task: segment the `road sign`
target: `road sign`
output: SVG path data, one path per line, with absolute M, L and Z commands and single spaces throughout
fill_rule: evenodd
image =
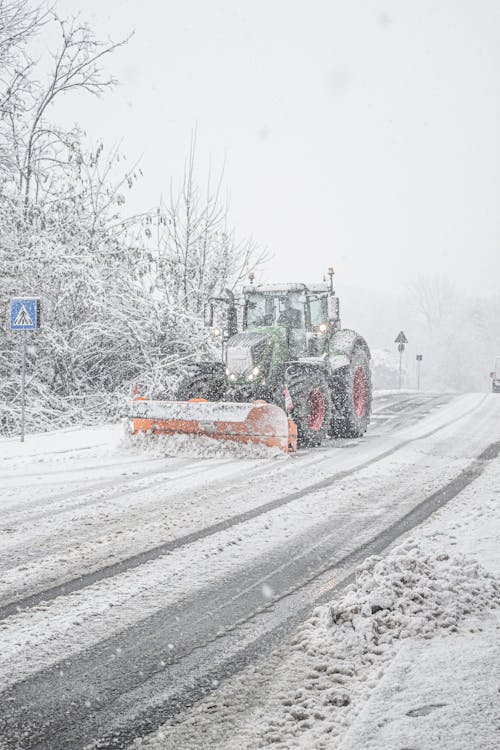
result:
M 14 331 L 19 330 L 34 330 L 38 328 L 40 323 L 40 300 L 37 298 L 12 298 L 10 301 L 10 330 Z
M 397 336 L 394 342 L 398 344 L 399 358 L 398 388 L 401 390 L 402 384 L 402 356 L 405 349 L 405 345 L 408 341 L 402 329 Z
M 23 344 L 22 359 L 21 382 L 21 442 L 24 442 L 25 426 L 25 391 L 26 371 L 27 339 L 26 332 L 37 329 L 40 325 L 40 298 L 31 298 L 19 297 L 10 299 L 10 330 L 15 331 L 23 331 Z

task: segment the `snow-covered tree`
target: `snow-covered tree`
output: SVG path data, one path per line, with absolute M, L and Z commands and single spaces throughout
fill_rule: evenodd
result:
M 151 225 L 142 226 L 140 217 L 126 217 L 126 193 L 141 175 L 137 166 L 125 170 L 118 150 L 107 152 L 102 144 L 87 146 L 82 128 L 63 129 L 54 120 L 53 102 L 65 96 L 99 95 L 111 87 L 115 80 L 100 68 L 104 59 L 119 45 L 99 42 L 88 26 L 39 11 L 24 0 L 0 1 L 0 58 L 6 61 L 0 87 L 0 305 L 6 313 L 10 297 L 24 295 L 41 297 L 43 328 L 29 336 L 27 429 L 39 429 L 54 419 L 67 422 L 87 416 L 89 395 L 119 413 L 121 399 L 135 382 L 150 392 L 168 392 L 184 363 L 210 350 L 209 338 L 203 326 L 203 308 L 208 298 L 234 286 L 251 267 L 263 259 L 251 242 L 237 243 L 220 196 L 220 183 L 201 192 L 194 180 L 194 145 L 179 194 L 171 191 L 169 203 L 142 218 L 157 221 L 156 245 L 147 236 Z M 0 430 L 13 431 L 19 422 L 21 351 L 19 335 L 8 331 L 6 314 L 0 316 Z M 53 22 L 60 30 L 60 44 L 49 65 L 37 63 L 30 53 L 30 39 Z
M 489 387 L 488 376 L 495 354 L 500 351 L 500 302 L 498 297 L 475 299 L 460 295 L 448 280 L 421 277 L 412 283 L 409 289 L 415 315 L 413 338 L 420 331 L 420 349 L 424 356 L 424 384 L 427 389 L 464 391 L 485 390 Z
M 149 268 L 143 279 L 144 294 L 147 301 L 146 313 L 151 324 L 145 329 L 152 338 L 149 351 L 162 351 L 164 362 L 149 372 L 157 373 L 152 388 L 160 390 L 173 361 L 180 368 L 198 357 L 218 356 L 217 350 L 212 348 L 203 323 L 204 308 L 210 298 L 220 296 L 225 289 L 234 290 L 250 272 L 263 263 L 268 255 L 251 240 L 238 241 L 234 227 L 230 226 L 227 207 L 221 197 L 222 179 L 212 180 L 210 170 L 203 190 L 195 179 L 195 140 L 193 137 L 181 186 L 177 191 L 171 186 L 168 202 L 144 218 L 142 227 L 147 239 Z

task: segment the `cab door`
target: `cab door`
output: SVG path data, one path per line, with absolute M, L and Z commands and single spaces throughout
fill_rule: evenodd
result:
M 306 307 L 304 298 L 298 294 L 292 293 L 278 299 L 278 313 L 277 324 L 285 326 L 287 331 L 289 354 L 290 359 L 296 359 L 307 355 Z
M 327 296 L 312 296 L 308 298 L 308 319 L 307 324 L 308 352 L 310 356 L 321 356 L 328 348 L 328 319 Z M 323 331 L 322 327 L 326 325 L 327 326 Z

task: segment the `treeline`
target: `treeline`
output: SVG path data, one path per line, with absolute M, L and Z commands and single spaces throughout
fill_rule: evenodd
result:
M 238 242 L 228 224 L 227 212 L 219 196 L 220 184 L 209 179 L 202 191 L 194 181 L 194 142 L 187 161 L 183 182 L 178 192 L 171 191 L 169 202 L 141 216 L 127 216 L 127 194 L 141 175 L 138 167 L 122 170 L 124 162 L 117 150 L 107 152 L 102 144 L 88 145 L 82 127 L 64 129 L 52 120 L 55 103 L 67 96 L 103 95 L 116 84 L 107 71 L 114 50 L 127 40 L 112 44 L 98 40 L 89 26 L 34 6 L 27 0 L 0 1 L 0 310 L 0 432 L 8 434 L 18 429 L 20 414 L 21 335 L 9 332 L 8 303 L 12 296 L 36 296 L 42 299 L 43 328 L 28 335 L 27 430 L 45 429 L 52 424 L 119 414 L 134 383 L 151 392 L 167 394 L 180 367 L 209 346 L 202 322 L 204 302 L 210 296 L 232 287 L 261 259 L 252 242 Z M 34 38 L 47 33 L 49 25 L 57 25 L 60 42 L 49 60 L 36 59 L 30 52 Z
M 500 355 L 500 294 L 478 297 L 466 295 L 459 291 L 450 279 L 440 277 L 424 276 L 413 279 L 407 283 L 404 296 L 351 290 L 342 297 L 343 308 L 347 311 L 345 319 L 363 332 L 370 344 L 373 356 L 372 365 L 375 386 L 379 389 L 398 388 L 399 354 L 394 340 L 399 330 L 403 329 L 409 341 L 403 357 L 403 388 L 415 389 L 417 385 L 416 353 L 422 355 L 420 386 L 424 390 L 438 392 L 446 391 L 463 392 L 491 390 L 490 372 L 496 355 Z

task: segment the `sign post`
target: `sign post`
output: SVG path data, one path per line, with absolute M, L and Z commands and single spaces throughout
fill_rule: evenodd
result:
M 399 368 L 398 385 L 398 389 L 401 390 L 402 384 L 402 356 L 405 349 L 405 345 L 408 341 L 403 331 L 400 331 L 394 342 L 398 344 L 399 358 Z
M 420 391 L 420 381 L 421 367 L 421 363 L 423 359 L 423 355 L 421 354 L 417 354 L 416 356 L 417 368 L 417 390 Z
M 26 374 L 27 336 L 26 332 L 29 330 L 36 330 L 40 325 L 40 300 L 37 298 L 12 298 L 10 301 L 10 331 L 22 331 L 23 338 L 22 355 L 21 384 L 21 442 L 24 442 L 25 432 L 25 396 Z

